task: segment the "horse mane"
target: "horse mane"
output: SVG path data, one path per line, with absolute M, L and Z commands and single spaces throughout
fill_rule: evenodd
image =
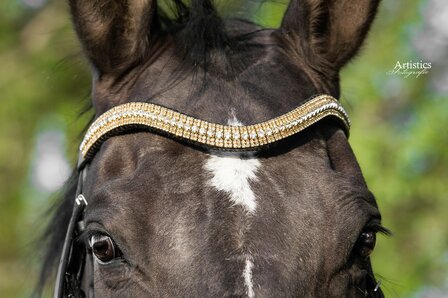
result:
M 169 0 L 167 1 L 159 1 L 155 20 L 156 22 L 155 27 L 159 34 L 174 33 L 181 32 L 177 36 L 177 41 L 185 52 L 193 62 L 193 64 L 206 64 L 209 53 L 213 50 L 223 51 L 229 45 L 230 40 L 227 35 L 224 27 L 224 23 L 213 4 L 213 0 L 192 0 L 188 7 L 182 0 Z
M 152 25 L 157 35 L 162 36 L 166 34 L 176 34 L 176 40 L 184 49 L 193 65 L 200 65 L 205 69 L 210 53 L 216 51 L 224 51 L 233 45 L 226 31 L 224 21 L 220 16 L 212 0 L 192 0 L 187 3 L 182 0 L 158 0 L 156 16 Z M 34 290 L 33 296 L 41 297 L 50 279 L 54 276 L 62 249 L 66 232 L 73 208 L 78 178 L 78 173 L 75 168 L 63 188 L 63 194 L 49 210 L 52 216 L 47 227 L 40 240 L 40 244 L 44 249 L 41 269 L 37 284 Z M 252 0 L 256 3 L 266 2 L 266 0 Z
M 63 194 L 61 198 L 57 200 L 55 204 L 50 208 L 48 213 L 52 213 L 52 217 L 40 240 L 40 244 L 44 247 L 45 251 L 44 253 L 40 275 L 33 296 L 41 297 L 42 294 L 48 281 L 54 274 L 62 249 L 66 232 L 72 212 L 78 179 L 78 173 L 75 168 L 63 188 Z

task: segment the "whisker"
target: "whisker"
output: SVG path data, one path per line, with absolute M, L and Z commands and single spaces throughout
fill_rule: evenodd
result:
M 378 291 L 382 283 L 382 279 L 379 279 L 373 291 L 376 292 Z

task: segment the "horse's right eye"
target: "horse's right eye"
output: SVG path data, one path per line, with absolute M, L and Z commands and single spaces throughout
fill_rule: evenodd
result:
M 374 249 L 376 244 L 376 235 L 378 232 L 387 235 L 391 235 L 390 231 L 382 226 L 378 223 L 373 223 L 364 229 L 359 236 L 355 245 L 355 250 L 360 257 L 365 258 L 370 256 Z
M 375 231 L 367 230 L 368 231 L 363 231 L 360 235 L 357 241 L 357 248 L 359 255 L 363 257 L 364 258 L 366 258 L 371 255 L 375 247 L 376 241 L 376 233 Z
M 92 252 L 97 260 L 101 263 L 108 263 L 112 261 L 117 258 L 121 257 L 121 254 L 118 248 L 116 248 L 115 244 L 111 238 L 107 235 L 101 234 L 92 235 L 89 241 L 90 248 L 92 249 Z

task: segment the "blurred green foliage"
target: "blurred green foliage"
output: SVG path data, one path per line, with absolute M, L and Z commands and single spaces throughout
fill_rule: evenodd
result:
M 398 61 L 421 60 L 412 44 L 413 32 L 422 27 L 422 10 L 427 2 L 417 0 L 384 3 L 361 56 L 349 65 L 342 73 L 342 101 L 350 112 L 353 123 L 351 142 L 371 189 L 376 195 L 384 218 L 383 223 L 395 233 L 392 238 L 380 237 L 373 259 L 375 272 L 383 278 L 383 287 L 387 296 L 415 297 L 422 287 L 448 287 L 448 202 L 446 196 L 448 177 L 448 152 L 447 148 L 448 106 L 447 96 L 431 88 L 432 72 L 418 78 L 386 75 Z M 65 133 L 67 140 L 67 154 L 73 162 L 80 133 L 89 115 L 79 118 L 79 114 L 89 97 L 89 74 L 70 24 L 65 1 L 54 1 L 35 8 L 25 4 L 31 1 L 3 0 L 0 4 L 0 190 L 0 297 L 19 297 L 28 295 L 36 279 L 39 257 L 35 249 L 35 241 L 45 224 L 43 215 L 53 199 L 35 189 L 31 182 L 32 157 L 38 131 L 57 125 Z M 258 6 L 253 20 L 267 26 L 277 26 L 285 8 L 283 0 Z

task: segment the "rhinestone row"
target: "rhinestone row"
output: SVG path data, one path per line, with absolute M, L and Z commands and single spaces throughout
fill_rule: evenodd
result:
M 299 107 L 281 116 L 262 123 L 248 126 L 227 126 L 206 122 L 154 104 L 138 102 L 129 103 L 118 106 L 101 115 L 89 128 L 80 146 L 80 150 L 85 157 L 93 145 L 106 133 L 116 128 L 128 125 L 141 125 L 160 130 L 181 138 L 218 148 L 251 148 L 274 142 L 296 133 L 325 117 L 331 115 L 338 117 L 344 124 L 348 130 L 350 126 L 348 115 L 338 101 L 329 95 L 320 95 Z

